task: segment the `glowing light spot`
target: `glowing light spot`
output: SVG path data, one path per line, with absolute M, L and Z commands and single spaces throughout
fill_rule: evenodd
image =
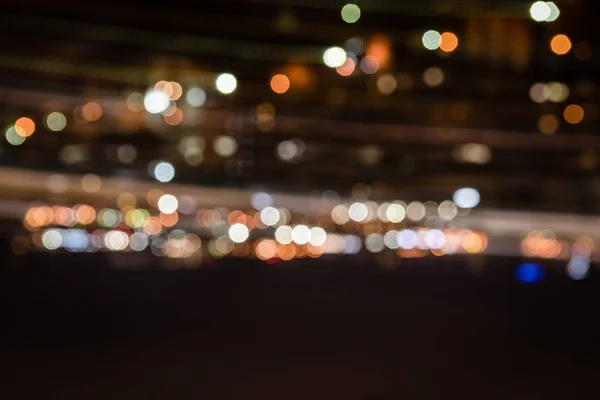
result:
M 183 116 L 183 112 L 180 108 L 172 107 L 172 112 L 170 112 L 167 116 L 167 112 L 165 111 L 164 115 L 164 119 L 167 124 L 171 126 L 176 126 L 180 124 L 183 120 L 184 114 Z
M 268 260 L 273 258 L 277 256 L 278 248 L 277 244 L 274 240 L 267 239 L 262 240 L 256 245 L 255 250 L 257 257 L 263 260 Z
M 360 19 L 361 13 L 360 7 L 354 4 L 347 4 L 345 5 L 344 5 L 341 11 L 341 16 L 344 22 L 349 23 L 354 23 L 358 21 Z
M 406 216 L 406 212 L 404 208 L 401 204 L 393 203 L 387 207 L 387 208 L 385 212 L 386 219 L 390 221 L 388 222 L 397 223 L 402 222 Z
M 293 228 L 291 233 L 292 241 L 296 243 L 296 244 L 303 245 L 309 242 L 311 236 L 311 232 L 309 228 L 307 226 L 303 225 L 298 225 Z
M 446 220 L 452 220 L 457 214 L 458 210 L 456 206 L 452 201 L 446 200 L 441 203 L 438 208 L 438 213 L 441 219 Z
M 331 215 L 333 222 L 339 225 L 342 225 L 347 223 L 350 219 L 348 207 L 342 204 L 339 204 L 332 209 Z
M 352 58 L 348 57 L 347 57 L 344 63 L 340 66 L 336 68 L 337 73 L 342 76 L 348 76 L 352 74 L 354 72 L 356 64 L 354 60 Z
M 172 81 L 165 84 L 162 90 L 169 98 L 171 100 L 175 101 L 179 99 L 183 93 L 183 90 L 181 86 L 178 82 Z
M 144 96 L 140 93 L 132 93 L 130 94 L 129 94 L 126 100 L 126 105 L 129 110 L 135 112 L 139 112 L 143 110 L 144 108 Z
M 455 191 L 453 196 L 453 200 L 456 205 L 461 208 L 474 208 L 479 204 L 480 200 L 480 194 L 476 189 L 472 188 L 462 188 Z
M 169 214 L 173 213 L 177 210 L 178 206 L 178 201 L 176 197 L 172 195 L 168 194 L 164 194 L 159 198 L 158 203 L 158 208 L 162 213 Z
M 277 155 L 282 161 L 292 162 L 299 158 L 304 153 L 305 147 L 304 142 L 300 139 L 293 139 L 280 142 L 277 148 Z
M 529 12 L 532 19 L 538 22 L 546 21 L 551 17 L 552 11 L 550 7 L 547 2 L 541 1 L 535 1 L 531 6 Z
M 386 95 L 390 95 L 396 90 L 397 86 L 397 80 L 393 75 L 389 74 L 384 74 L 379 76 L 376 83 L 378 89 L 381 94 Z
M 425 235 L 425 242 L 428 248 L 435 250 L 441 249 L 445 246 L 446 242 L 446 236 L 444 232 L 438 229 L 432 229 L 427 231 Z
M 550 82 L 547 86 L 548 94 L 547 99 L 554 102 L 562 102 L 566 100 L 569 96 L 570 92 L 568 87 L 564 84 L 559 82 Z
M 147 248 L 148 244 L 149 244 L 148 237 L 144 234 L 140 232 L 135 232 L 137 233 L 132 234 L 130 238 L 129 239 L 129 244 L 132 250 L 137 251 L 142 251 Z
M 229 228 L 228 233 L 229 238 L 235 243 L 243 243 L 248 239 L 249 235 L 249 231 L 246 225 L 239 223 L 235 223 Z
M 376 73 L 379 69 L 380 67 L 380 63 L 378 59 L 374 56 L 370 55 L 366 55 L 361 61 L 360 64 L 360 68 L 364 73 L 368 74 L 372 74 Z
M 25 142 L 26 138 L 22 136 L 18 135 L 14 127 L 15 126 L 11 126 L 6 129 L 5 134 L 5 138 L 8 143 L 14 146 L 20 145 Z
M 106 247 L 110 250 L 115 251 L 121 251 L 126 249 L 129 244 L 129 239 L 128 235 L 124 232 L 120 231 L 109 231 L 104 237 L 104 243 Z
M 537 264 L 531 263 L 523 263 L 518 266 L 515 270 L 515 276 L 518 280 L 522 282 L 529 283 L 537 282 L 543 279 L 545 273 L 543 267 Z
M 426 32 L 425 32 L 422 37 L 422 42 L 424 47 L 429 50 L 435 50 L 439 48 L 441 39 L 441 36 L 439 32 L 434 30 L 430 30 Z
M 537 103 L 542 103 L 548 100 L 550 95 L 550 91 L 547 85 L 542 83 L 537 83 L 532 85 L 529 91 L 529 93 L 531 100 Z
M 367 217 L 369 212 L 367 207 L 364 203 L 356 202 L 349 207 L 349 217 L 354 221 L 359 222 L 364 221 Z
M 551 50 L 558 55 L 564 55 L 568 53 L 572 48 L 572 44 L 570 40 L 565 34 L 559 34 L 554 36 L 551 40 L 550 45 Z
M 345 50 L 339 47 L 331 47 L 324 52 L 323 57 L 324 62 L 328 67 L 333 68 L 340 67 L 346 61 L 347 57 Z
M 559 121 L 554 115 L 550 114 L 545 114 L 540 116 L 538 120 L 538 128 L 540 132 L 548 135 L 556 133 L 559 127 Z
M 274 235 L 276 240 L 281 244 L 288 244 L 292 242 L 292 229 L 291 227 L 286 225 L 282 225 L 275 230 L 275 234 Z
M 61 131 L 66 127 L 67 123 L 66 117 L 62 113 L 58 112 L 52 112 L 46 116 L 45 124 L 49 130 L 54 131 Z
M 424 71 L 423 76 L 423 80 L 426 85 L 430 87 L 436 87 L 442 84 L 444 80 L 444 74 L 443 70 L 438 67 L 430 67 Z
M 103 109 L 102 109 L 101 105 L 95 102 L 87 102 L 83 107 L 81 113 L 84 119 L 90 122 L 93 122 L 98 120 L 102 117 L 103 113 Z
M 423 203 L 416 201 L 414 201 L 409 204 L 406 209 L 406 213 L 408 218 L 412 221 L 419 221 L 425 217 L 426 211 L 425 205 Z
M 144 107 L 149 113 L 156 114 L 163 112 L 168 108 L 170 104 L 170 100 L 166 94 L 162 91 L 153 90 L 146 93 L 144 97 Z
M 365 247 L 369 252 L 376 253 L 381 252 L 385 247 L 385 245 L 384 240 L 382 235 L 377 233 L 374 233 L 367 235 L 365 239 Z
M 590 267 L 590 258 L 586 256 L 577 255 L 573 255 L 570 260 L 567 266 L 567 273 L 572 279 L 576 280 L 580 280 L 585 278 L 588 274 Z
M 224 94 L 231 94 L 236 90 L 237 86 L 237 80 L 234 75 L 227 73 L 223 73 L 218 76 L 215 83 L 218 91 Z
M 491 158 L 491 151 L 489 147 L 483 144 L 473 143 L 468 143 L 458 148 L 455 157 L 458 161 L 463 162 L 481 165 L 485 164 L 489 162 Z
M 261 210 L 260 215 L 261 220 L 265 225 L 269 226 L 273 226 L 277 224 L 279 222 L 280 218 L 280 214 L 279 210 L 273 207 L 266 207 Z
M 24 137 L 29 137 L 34 133 L 35 129 L 35 123 L 31 119 L 26 117 L 22 117 L 17 120 L 14 125 L 15 130 L 18 135 Z
M 356 235 L 345 235 L 343 238 L 342 252 L 345 254 L 357 254 L 362 247 L 362 242 L 360 237 Z
M 309 243 L 314 246 L 321 246 L 325 244 L 327 239 L 327 234 L 325 230 L 323 228 L 319 227 L 314 227 L 310 229 L 310 236 Z
M 205 104 L 206 98 L 206 94 L 204 90 L 198 87 L 191 87 L 188 91 L 186 95 L 186 99 L 188 103 L 189 104 L 194 107 L 200 107 Z
M 418 243 L 418 239 L 417 235 L 413 230 L 405 229 L 398 232 L 396 239 L 399 248 L 406 250 L 414 249 Z
M 215 153 L 222 157 L 229 157 L 233 155 L 237 151 L 238 145 L 236 141 L 233 137 L 225 135 L 216 136 L 213 146 Z
M 270 86 L 273 91 L 278 94 L 282 94 L 288 91 L 290 87 L 290 82 L 289 78 L 285 75 L 281 74 L 277 74 L 272 77 L 270 82 Z
M 257 210 L 261 210 L 273 204 L 273 200 L 271 196 L 269 194 L 262 192 L 255 192 L 257 193 L 253 193 L 250 200 L 253 207 Z
M 440 39 L 440 43 L 439 47 L 442 51 L 447 52 L 451 52 L 455 50 L 458 46 L 459 43 L 458 38 L 454 33 L 450 32 L 445 32 L 441 35 Z
M 152 175 L 159 181 L 164 183 L 169 182 L 174 178 L 175 174 L 175 170 L 172 164 L 162 161 L 156 164 L 152 170 Z
M 120 215 L 116 210 L 104 208 L 98 212 L 97 217 L 98 223 L 102 226 L 109 227 L 113 227 L 119 224 L 121 220 Z
M 584 116 L 584 109 L 580 106 L 575 104 L 571 104 L 565 108 L 563 115 L 566 121 L 571 124 L 578 124 L 583 120 Z
M 59 248 L 62 244 L 62 236 L 60 231 L 56 229 L 48 229 L 42 236 L 42 242 L 44 247 L 49 250 L 54 250 Z
M 551 2 L 546 2 L 546 4 L 550 9 L 550 15 L 544 20 L 547 22 L 552 22 L 556 20 L 560 15 L 560 10 L 556 4 L 554 2 L 550 1 Z

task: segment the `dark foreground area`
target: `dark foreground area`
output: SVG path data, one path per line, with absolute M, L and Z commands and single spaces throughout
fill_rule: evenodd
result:
M 118 271 L 107 268 L 106 261 L 97 256 L 73 255 L 65 256 L 32 256 L 4 266 L 0 277 L 2 398 L 111 399 L 165 398 L 248 399 L 385 399 L 392 398 L 567 399 L 589 398 L 596 391 L 600 351 L 597 327 L 600 282 L 593 272 L 587 280 L 574 282 L 550 264 L 544 281 L 528 285 L 515 280 L 512 273 L 519 260 L 509 259 L 434 259 L 405 262 L 393 269 L 383 269 L 369 261 L 315 260 L 295 265 L 229 260 L 209 268 L 190 271 Z

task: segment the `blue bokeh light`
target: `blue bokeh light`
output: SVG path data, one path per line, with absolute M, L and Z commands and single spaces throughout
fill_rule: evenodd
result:
M 518 266 L 515 270 L 515 276 L 519 281 L 529 283 L 541 281 L 544 277 L 545 273 L 543 267 L 537 264 L 533 263 L 523 263 Z

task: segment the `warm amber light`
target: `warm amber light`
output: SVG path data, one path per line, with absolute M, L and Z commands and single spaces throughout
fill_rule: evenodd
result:
M 14 125 L 14 128 L 17 134 L 22 137 L 29 137 L 34 133 L 35 129 L 35 123 L 31 119 L 26 117 L 22 117 L 17 120 Z
M 159 220 L 162 225 L 166 227 L 171 227 L 175 225 L 178 221 L 178 213 L 174 212 L 170 214 L 166 214 L 161 212 L 159 216 Z
M 290 87 L 290 82 L 289 78 L 285 75 L 281 74 L 277 74 L 272 77 L 272 78 L 270 82 L 270 86 L 273 91 L 278 94 L 282 94 L 288 91 Z
M 582 107 L 578 105 L 572 104 L 568 106 L 567 106 L 564 111 L 564 117 L 567 122 L 571 124 L 577 124 L 583 120 L 584 116 L 584 111 Z
M 355 68 L 355 64 L 354 60 L 348 57 L 344 63 L 340 66 L 336 68 L 337 73 L 342 76 L 348 76 L 352 74 L 354 72 Z
M 183 118 L 183 113 L 181 109 L 180 108 L 176 108 L 173 113 L 169 115 L 165 115 L 164 118 L 165 122 L 169 125 L 174 126 L 178 125 L 182 122 Z
M 538 128 L 541 133 L 548 134 L 554 134 L 558 129 L 559 125 L 559 121 L 554 115 L 550 114 L 543 114 L 538 120 Z
M 570 39 L 565 34 L 559 34 L 554 36 L 551 40 L 550 45 L 551 49 L 555 54 L 559 55 L 563 55 L 568 53 L 571 49 L 572 45 Z
M 458 39 L 457 37 L 454 33 L 450 32 L 446 32 L 441 34 L 439 47 L 442 51 L 447 52 L 451 52 L 455 50 L 458 46 Z
M 84 119 L 90 122 L 96 121 L 101 118 L 103 112 L 102 108 L 99 103 L 93 102 L 89 102 L 83 106 L 81 112 Z

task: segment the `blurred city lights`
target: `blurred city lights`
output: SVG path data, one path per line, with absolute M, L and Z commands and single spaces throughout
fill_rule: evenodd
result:
M 323 55 L 323 61 L 328 67 L 333 68 L 339 67 L 345 63 L 347 56 L 345 50 L 339 47 L 331 47 L 326 50 Z
M 564 55 L 568 53 L 572 48 L 572 44 L 570 40 L 566 35 L 562 34 L 558 34 L 553 37 L 550 42 L 550 47 L 553 52 L 558 55 Z
M 397 86 L 397 80 L 393 75 L 389 74 L 384 74 L 379 76 L 376 83 L 378 89 L 381 94 L 386 95 L 390 95 L 396 90 Z
M 260 211 L 261 210 L 265 208 L 265 207 L 272 206 L 273 202 L 273 201 L 272 197 L 268 194 L 263 192 L 256 192 L 251 195 L 251 199 L 250 200 L 252 205 L 255 209 Z
M 476 189 L 472 188 L 462 188 L 457 190 L 456 190 L 453 196 L 453 200 L 456 205 L 461 208 L 472 208 L 476 207 L 479 203 L 480 199 L 480 194 Z
M 347 4 L 345 5 L 344 5 L 341 11 L 341 16 L 345 23 L 354 23 L 358 21 L 361 15 L 361 12 L 360 7 L 354 4 Z
M 360 68 L 364 73 L 368 74 L 372 74 L 376 73 L 379 69 L 380 68 L 380 64 L 379 60 L 375 57 L 371 55 L 367 55 L 361 60 L 360 64 Z
M 590 267 L 590 260 L 589 256 L 573 255 L 569 261 L 567 267 L 567 273 L 571 278 L 575 280 L 579 280 L 583 279 L 588 275 Z
M 168 194 L 164 194 L 159 198 L 158 203 L 158 208 L 162 213 L 169 214 L 173 213 L 177 210 L 178 206 L 178 201 L 176 197 L 172 195 Z
M 543 279 L 545 273 L 543 267 L 537 264 L 531 263 L 523 263 L 518 266 L 515 270 L 515 276 L 518 280 L 522 282 L 529 283 L 537 282 Z
M 162 91 L 156 90 L 151 90 L 145 94 L 144 99 L 144 107 L 149 113 L 156 114 L 164 112 L 168 108 L 170 104 L 170 100 L 168 96 Z
M 408 229 L 404 229 L 397 233 L 396 240 L 398 247 L 399 247 L 405 250 L 409 250 L 414 248 L 417 246 L 418 240 L 417 234 L 412 230 Z
M 327 239 L 327 234 L 325 230 L 323 228 L 319 227 L 312 227 L 310 230 L 310 236 L 309 243 L 314 246 L 320 246 L 324 245 Z
M 401 204 L 393 203 L 387 207 L 387 208 L 385 212 L 386 219 L 390 221 L 388 222 L 397 223 L 402 222 L 406 216 L 406 212 L 404 208 Z
M 103 114 L 103 110 L 100 104 L 93 102 L 88 102 L 83 106 L 82 111 L 82 115 L 86 121 L 91 122 L 97 121 L 101 118 Z
M 156 164 L 152 170 L 152 175 L 160 182 L 164 183 L 169 182 L 174 178 L 175 174 L 175 170 L 172 164 L 164 161 L 161 161 Z
M 237 86 L 237 80 L 234 75 L 227 73 L 223 73 L 218 76 L 215 82 L 216 87 L 218 91 L 224 94 L 231 94 L 236 90 Z
M 423 203 L 416 201 L 409 203 L 406 209 L 406 214 L 408 218 L 412 221 L 419 221 L 424 218 L 426 213 L 426 209 Z
M 19 135 L 16 131 L 14 126 L 11 126 L 6 129 L 5 134 L 5 138 L 8 143 L 14 146 L 20 145 L 24 143 L 26 139 L 26 137 Z
M 373 233 L 366 236 L 364 241 L 365 247 L 369 252 L 376 253 L 383 251 L 385 247 L 384 239 L 382 235 L 378 233 Z
M 25 117 L 17 119 L 14 125 L 15 130 L 18 135 L 26 138 L 30 136 L 34 133 L 35 129 L 35 124 L 32 119 Z
M 261 220 L 265 225 L 270 226 L 276 225 L 279 222 L 280 218 L 280 214 L 279 210 L 273 207 L 267 206 L 261 210 L 260 215 Z
M 292 240 L 295 243 L 301 245 L 308 243 L 311 237 L 311 232 L 309 228 L 305 225 L 296 225 L 292 230 L 291 234 Z
M 336 68 L 336 70 L 340 76 L 348 76 L 352 74 L 354 72 L 356 63 L 352 58 L 348 57 L 347 57 L 344 63 Z
M 444 80 L 444 72 L 438 67 L 429 67 L 424 71 L 423 76 L 423 80 L 426 85 L 430 87 L 436 87 L 442 84 Z
M 547 2 L 541 1 L 535 1 L 531 6 L 529 12 L 532 19 L 538 22 L 546 21 L 550 18 L 552 14 L 552 10 Z
M 356 202 L 349 207 L 348 211 L 350 219 L 357 222 L 361 222 L 365 220 L 367 218 L 368 214 L 368 209 L 367 207 L 364 203 Z
M 292 242 L 292 229 L 291 227 L 286 225 L 282 225 L 276 229 L 274 234 L 275 238 L 279 243 L 284 244 L 288 244 Z
M 62 236 L 59 230 L 55 229 L 46 230 L 42 236 L 42 242 L 45 248 L 49 250 L 53 250 L 57 249 L 61 246 L 62 242 Z
M 206 94 L 204 90 L 198 87 L 191 87 L 187 92 L 186 96 L 186 100 L 191 106 L 196 107 L 201 107 L 206 101 Z
M 67 123 L 66 117 L 62 113 L 58 112 L 52 112 L 46 116 L 45 123 L 48 129 L 52 131 L 61 131 L 66 127 Z
M 538 128 L 541 133 L 548 134 L 555 134 L 559 127 L 559 121 L 554 115 L 550 114 L 543 114 L 538 120 Z
M 222 157 L 229 157 L 233 155 L 237 151 L 238 145 L 236 141 L 232 136 L 225 135 L 221 135 L 216 137 L 213 144 L 213 148 L 216 154 Z
M 439 32 L 434 30 L 429 30 L 424 33 L 422 37 L 422 42 L 424 47 L 429 50 L 435 50 L 439 48 L 440 46 L 441 36 Z
M 549 16 L 544 20 L 547 22 L 552 22 L 556 20 L 560 15 L 560 10 L 556 4 L 554 2 L 550 1 L 551 2 L 546 2 L 546 5 L 550 8 L 550 12 Z
M 566 121 L 571 124 L 578 124 L 583 120 L 584 116 L 584 109 L 580 106 L 575 104 L 571 104 L 565 108 L 563 115 L 565 120 Z
M 135 112 L 139 112 L 143 110 L 144 108 L 144 96 L 140 93 L 130 93 L 126 99 L 126 105 L 129 110 Z
M 249 231 L 245 224 L 240 223 L 236 223 L 231 225 L 228 231 L 228 235 L 231 240 L 235 243 L 242 243 L 247 240 L 249 236 Z
M 290 87 L 290 82 L 289 78 L 285 75 L 281 74 L 277 74 L 272 77 L 270 82 L 270 86 L 273 91 L 278 94 L 282 94 L 288 91 Z
M 458 38 L 454 33 L 450 32 L 443 32 L 440 37 L 439 46 L 440 50 L 441 50 L 445 52 L 451 52 L 455 50 L 458 46 L 459 43 Z

